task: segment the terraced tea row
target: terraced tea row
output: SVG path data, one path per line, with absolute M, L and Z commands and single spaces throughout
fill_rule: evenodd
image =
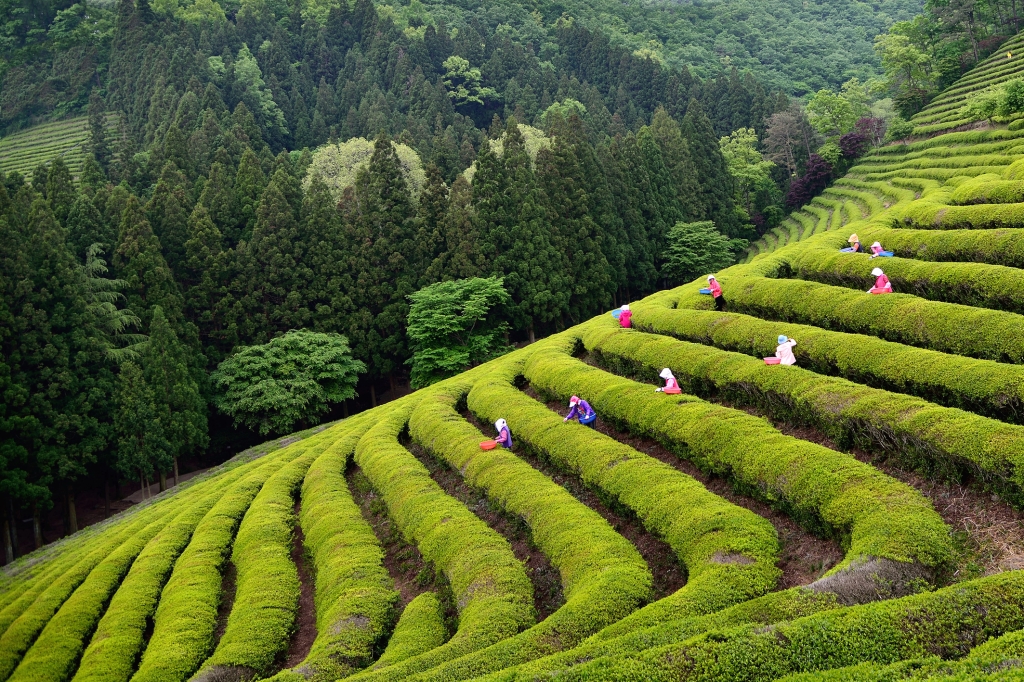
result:
M 28 177 L 39 164 L 49 164 L 53 158 L 60 156 L 68 167 L 73 176 L 78 176 L 84 164 L 89 137 L 88 117 L 78 117 L 56 122 L 41 124 L 7 136 L 0 139 L 0 171 L 4 176 L 14 171 Z M 109 140 L 115 139 L 118 134 L 118 120 L 116 115 L 112 113 L 106 116 L 106 134 Z

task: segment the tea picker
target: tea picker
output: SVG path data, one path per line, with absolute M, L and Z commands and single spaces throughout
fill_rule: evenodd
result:
M 725 301 L 721 287 L 714 275 L 709 275 L 707 279 L 708 281 L 708 287 L 699 289 L 699 293 L 713 296 L 716 310 L 724 310 L 725 306 Z
M 778 335 L 778 344 L 774 357 L 769 357 L 764 359 L 765 364 L 770 365 L 793 365 L 797 362 L 792 349 L 797 343 L 795 340 L 790 338 L 785 335 Z
M 512 443 L 511 434 L 505 419 L 498 419 L 495 423 L 495 427 L 498 433 L 498 437 L 494 440 L 483 441 L 479 444 L 482 450 L 490 450 L 500 445 L 505 448 L 512 449 Z
M 876 241 L 871 245 L 870 249 L 872 254 L 869 258 L 873 259 L 877 257 L 893 257 L 893 252 L 884 250 L 880 242 Z
M 563 420 L 564 423 L 571 419 L 578 419 L 580 424 L 592 428 L 596 428 L 596 413 L 588 403 L 577 396 L 573 395 L 569 400 L 570 411 Z
M 678 382 L 669 368 L 664 368 L 659 375 L 666 383 L 664 387 L 660 387 L 655 389 L 656 392 L 663 392 L 667 394 L 679 394 L 681 391 Z
M 862 253 L 863 251 L 858 235 L 855 233 L 848 238 L 848 242 L 851 246 L 846 248 L 840 249 L 840 252 L 847 253 Z
M 867 293 L 874 294 L 882 294 L 893 293 L 893 289 L 889 279 L 880 268 L 874 268 L 871 273 L 876 279 L 875 285 L 867 291 Z

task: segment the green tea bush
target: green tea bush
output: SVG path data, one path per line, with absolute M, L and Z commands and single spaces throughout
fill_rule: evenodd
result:
M 132 522 L 116 527 L 113 532 L 104 533 L 97 542 L 91 543 L 84 555 L 71 554 L 65 558 L 74 562 L 63 562 L 63 571 L 53 579 L 30 605 L 11 624 L 0 638 L 0 679 L 8 679 L 44 628 L 67 601 L 105 559 L 159 518 L 167 511 L 167 505 L 158 505 L 147 508 L 132 518 Z M 111 584 L 109 579 L 102 584 Z M 104 570 L 105 577 L 110 574 Z
M 176 561 L 189 542 L 196 527 L 221 496 L 225 487 L 249 469 L 243 468 L 199 489 L 187 500 L 180 500 L 181 512 L 149 542 L 132 565 L 128 574 L 111 600 L 86 649 L 73 679 L 77 682 L 128 682 L 144 647 L 147 627 L 157 608 L 162 590 Z
M 751 682 L 769 682 L 790 673 L 827 670 L 859 663 L 889 663 L 935 655 L 945 658 L 962 658 L 976 643 L 1024 627 L 1024 572 L 1013 571 L 895 600 L 827 611 L 771 626 L 748 625 L 716 631 L 631 655 L 595 659 L 577 668 L 560 680 L 637 679 L 702 681 L 746 679 Z
M 294 445 L 299 454 L 270 477 L 253 500 L 241 523 L 233 546 L 231 559 L 236 569 L 236 593 L 226 627 L 212 656 L 204 662 L 196 680 L 215 680 L 227 670 L 238 670 L 263 676 L 287 648 L 294 627 L 300 592 L 298 572 L 292 557 L 295 495 L 311 463 L 325 448 L 334 434 L 320 434 Z
M 291 447 L 270 457 L 250 473 L 229 487 L 196 528 L 192 540 L 179 558 L 163 591 L 153 620 L 152 633 L 133 680 L 137 682 L 180 682 L 192 676 L 213 649 L 218 610 L 221 600 L 222 572 L 239 524 L 249 506 L 267 480 L 298 453 L 298 449 Z
M 526 364 L 525 376 L 539 388 L 565 397 L 571 394 L 585 395 L 601 416 L 643 436 L 652 437 L 705 470 L 731 478 L 736 487 L 786 511 L 792 517 L 817 532 L 839 536 L 847 550 L 846 557 L 829 572 L 829 576 L 866 570 L 873 560 L 885 559 L 918 578 L 942 567 L 950 558 L 950 540 L 945 526 L 923 495 L 848 455 L 783 435 L 762 419 L 689 396 L 670 396 L 653 392 L 652 386 L 622 378 L 585 364 L 567 355 L 575 342 L 572 336 L 564 335 L 562 351 L 536 352 Z M 894 589 L 907 589 L 895 581 Z
M 542 622 L 517 635 L 440 666 L 411 679 L 452 680 L 467 679 L 575 646 L 588 636 L 628 615 L 650 597 L 652 578 L 646 563 L 632 544 L 616 532 L 603 517 L 580 502 L 566 490 L 504 448 L 482 451 L 478 444 L 486 438 L 456 412 L 455 407 L 470 389 L 469 382 L 448 382 L 427 394 L 420 402 L 410 421 L 410 436 L 464 475 L 467 483 L 486 492 L 489 498 L 527 523 L 533 543 L 560 573 L 566 602 Z M 480 382 L 500 381 L 486 376 Z M 568 431 L 576 431 L 570 425 L 560 424 Z M 503 374 L 501 365 L 493 373 Z
M 363 671 L 348 680 L 405 680 L 414 674 L 483 648 L 512 636 L 534 624 L 532 589 L 523 567 L 515 557 L 506 541 L 458 501 L 444 493 L 421 463 L 397 441 L 422 393 L 410 397 L 389 403 L 387 410 L 359 442 L 355 451 L 355 460 L 385 503 L 392 519 L 406 538 L 416 543 L 423 557 L 448 578 L 459 613 L 459 628 L 453 637 L 442 646 L 379 670 Z
M 374 665 L 375 668 L 381 668 L 429 651 L 443 645 L 447 635 L 440 602 L 434 592 L 424 592 L 410 601 L 403 611 L 383 653 Z
M 838 287 L 800 280 L 782 280 L 736 275 L 724 275 L 720 279 L 731 310 L 779 321 L 809 324 L 826 329 L 871 335 L 896 342 L 969 357 L 1016 363 L 1024 362 L 1024 341 L 1019 314 L 925 300 L 914 296 L 898 294 L 875 296 Z M 679 307 L 706 307 L 711 303 L 703 301 L 694 287 L 694 294 L 685 293 L 679 298 Z
M 334 441 L 311 464 L 302 483 L 300 520 L 314 575 L 317 636 L 306 659 L 294 669 L 304 677 L 339 679 L 371 664 L 377 647 L 394 621 L 394 606 L 399 596 L 383 563 L 383 551 L 372 529 L 364 519 L 349 490 L 344 477 L 345 468 L 359 440 L 374 423 L 375 412 L 350 418 L 324 435 Z
M 1024 504 L 1024 427 L 1013 426 L 958 410 L 936 406 L 921 399 L 863 386 L 843 379 L 822 376 L 804 368 L 766 366 L 759 358 L 640 332 L 626 333 L 602 324 L 583 336 L 586 347 L 598 354 L 603 364 L 651 378 L 664 366 L 671 368 L 685 391 L 722 397 L 734 403 L 756 405 L 784 422 L 812 424 L 843 447 L 856 446 L 893 456 L 914 466 L 948 478 L 963 479 L 965 473 L 985 481 L 1018 504 Z
M 510 385 L 519 368 L 511 366 L 502 379 L 478 382 L 469 395 L 469 409 L 485 420 L 505 417 L 520 440 L 560 468 L 576 473 L 586 483 L 637 515 L 649 531 L 665 539 L 687 569 L 688 583 L 677 592 L 604 629 L 602 637 L 661 622 L 672 617 L 709 613 L 739 601 L 755 597 L 772 588 L 779 574 L 774 565 L 778 547 L 774 529 L 763 519 L 707 491 L 701 483 L 666 464 L 588 428 L 563 423 L 560 417 Z M 533 367 L 544 358 L 549 362 L 567 356 L 557 347 L 567 339 L 558 337 L 533 350 L 526 367 Z M 552 394 L 551 385 L 533 378 L 544 373 L 527 370 L 527 376 L 538 390 Z

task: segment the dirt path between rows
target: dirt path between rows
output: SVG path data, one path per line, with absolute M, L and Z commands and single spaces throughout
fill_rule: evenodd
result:
M 307 656 L 317 636 L 315 604 L 315 588 L 313 572 L 304 544 L 304 536 L 299 520 L 301 504 L 297 499 L 294 509 L 296 522 L 292 550 L 292 558 L 297 568 L 300 585 L 300 592 L 295 630 L 292 635 L 284 660 L 283 668 L 291 668 L 301 663 Z

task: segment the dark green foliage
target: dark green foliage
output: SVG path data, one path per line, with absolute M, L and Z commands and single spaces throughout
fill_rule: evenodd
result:
M 46 185 L 45 194 L 56 219 L 65 226 L 71 207 L 75 200 L 76 195 L 71 174 L 61 158 L 56 156 L 50 164 L 46 177 Z
M 721 232 L 731 237 L 744 237 L 742 227 L 737 218 L 734 200 L 733 180 L 719 147 L 718 138 L 706 114 L 697 100 L 691 100 L 681 124 L 682 132 L 688 143 L 696 169 L 703 203 L 707 211 L 699 218 L 712 220 Z
M 141 360 L 145 381 L 152 392 L 152 400 L 171 454 L 175 458 L 191 454 L 206 447 L 208 442 L 206 408 L 206 403 L 200 393 L 200 389 L 190 372 L 186 348 L 178 339 L 159 306 L 155 306 L 149 329 L 149 340 L 142 354 Z
M 362 362 L 354 359 L 344 336 L 304 331 L 291 331 L 263 345 L 239 348 L 234 355 L 222 362 L 210 378 L 218 393 L 215 403 L 220 410 L 233 418 L 236 425 L 242 425 L 262 433 L 288 433 L 296 423 L 316 423 L 332 404 L 354 397 L 357 378 L 366 368 Z
M 458 373 L 473 365 L 482 363 L 507 351 L 508 324 L 500 321 L 501 308 L 511 300 L 498 278 L 490 277 L 441 282 L 430 285 L 411 295 L 407 332 L 413 352 L 411 360 L 411 383 L 414 388 L 426 386 Z
M 713 221 L 704 221 L 693 223 L 678 223 L 669 231 L 664 270 L 666 276 L 676 282 L 688 282 L 700 276 L 714 273 L 733 262 L 729 239 L 716 230 Z
M 167 470 L 172 462 L 171 444 L 167 440 L 154 399 L 153 391 L 148 385 L 141 369 L 133 361 L 123 364 L 119 375 L 117 390 L 115 397 L 116 407 L 114 426 L 117 436 L 117 467 L 124 476 L 147 479 L 156 472 Z
M 65 226 L 68 232 L 68 244 L 75 256 L 84 262 L 86 251 L 92 244 L 99 244 L 106 254 L 112 253 L 117 240 L 117 226 L 109 223 L 97 209 L 94 203 L 87 196 L 80 194 L 76 198 L 70 209 Z

